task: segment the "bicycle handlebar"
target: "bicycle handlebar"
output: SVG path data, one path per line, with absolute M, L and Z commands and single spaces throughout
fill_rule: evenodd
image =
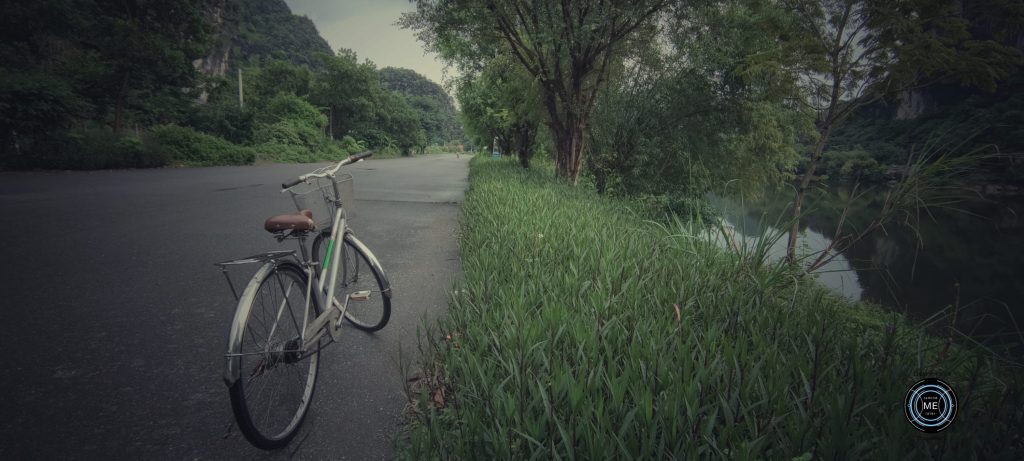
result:
M 361 153 L 355 154 L 354 154 L 348 158 L 353 160 L 352 164 L 353 163 L 362 160 L 371 156 L 375 154 L 375 152 L 371 150 L 372 151 L 365 151 Z
M 343 166 L 357 162 L 374 155 L 375 152 L 371 150 L 351 155 L 345 159 L 341 160 L 333 169 L 327 170 L 320 173 L 311 173 L 299 176 L 298 178 L 282 183 L 282 189 L 286 190 L 312 178 L 320 178 L 332 176 Z

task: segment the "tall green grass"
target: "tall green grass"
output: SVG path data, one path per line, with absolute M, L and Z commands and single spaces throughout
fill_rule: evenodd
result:
M 465 275 L 452 294 L 448 315 L 421 337 L 421 373 L 410 384 L 410 422 L 400 439 L 399 457 L 410 459 L 694 459 L 710 457 L 732 459 L 955 459 L 986 458 L 1019 459 L 1024 447 L 1024 377 L 1021 370 L 983 352 L 960 347 L 950 348 L 894 314 L 867 305 L 848 302 L 791 275 L 786 265 L 766 266 L 757 248 L 729 252 L 705 236 L 702 225 L 678 221 L 668 227 L 641 220 L 627 202 L 603 198 L 590 191 L 557 183 L 542 165 L 525 172 L 511 161 L 477 158 L 472 161 L 460 242 Z M 910 385 L 929 375 L 949 381 L 960 397 L 960 414 L 950 428 L 937 435 L 922 434 L 909 426 L 901 404 Z

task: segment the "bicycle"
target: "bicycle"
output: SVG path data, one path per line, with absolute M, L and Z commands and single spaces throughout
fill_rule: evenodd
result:
M 346 205 L 352 210 L 352 176 L 338 178 L 337 172 L 343 166 L 363 160 L 374 152 L 364 152 L 282 184 L 282 193 L 290 192 L 299 212 L 269 217 L 263 226 L 279 241 L 298 239 L 301 257 L 293 250 L 270 251 L 245 258 L 215 263 L 220 268 L 238 302 L 229 336 L 223 380 L 228 387 L 235 420 L 246 439 L 255 446 L 268 450 L 280 448 L 292 441 L 304 419 L 315 391 L 320 351 L 340 338 L 342 318 L 359 329 L 371 332 L 379 330 L 389 322 L 391 307 L 391 286 L 380 263 L 370 250 L 358 240 L 347 225 Z M 239 297 L 228 271 L 229 266 L 262 263 Z M 315 234 L 311 251 L 307 251 L 306 240 Z

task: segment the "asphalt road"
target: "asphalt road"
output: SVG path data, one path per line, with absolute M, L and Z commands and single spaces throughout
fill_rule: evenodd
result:
M 390 457 L 405 400 L 399 350 L 407 362 L 423 320 L 444 313 L 448 288 L 460 272 L 456 234 L 469 156 L 433 155 L 422 157 L 365 161 L 347 168 L 355 176 L 357 213 L 350 225 L 383 263 L 395 291 L 390 325 L 373 335 L 348 327 L 345 341 L 323 352 L 316 395 L 302 430 L 289 447 L 271 454 L 251 447 L 233 425 L 227 390 L 221 378 L 228 330 L 235 302 L 214 263 L 271 249 L 294 248 L 294 240 L 279 244 L 261 228 L 265 217 L 295 210 L 288 197 L 279 192 L 281 181 L 312 170 L 315 165 L 274 165 L 121 171 L 0 173 L 3 261 L 0 266 L 0 459 L 378 459 Z M 242 286 L 255 268 L 235 274 Z

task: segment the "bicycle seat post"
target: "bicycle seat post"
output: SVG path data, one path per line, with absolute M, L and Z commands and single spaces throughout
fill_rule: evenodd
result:
M 314 263 L 311 259 L 308 251 L 306 247 L 306 241 L 307 235 L 304 231 L 297 236 L 302 259 L 302 264 L 306 266 L 310 266 Z

